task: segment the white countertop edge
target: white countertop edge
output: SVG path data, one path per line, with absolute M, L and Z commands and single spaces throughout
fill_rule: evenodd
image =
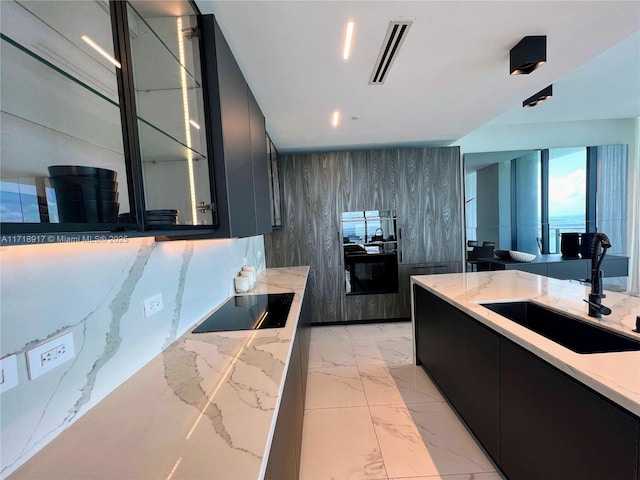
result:
M 432 276 L 411 276 L 412 303 L 413 302 L 413 285 L 419 285 L 513 342 L 529 351 L 578 381 L 587 386 L 636 416 L 640 418 L 640 391 L 624 387 L 610 378 L 604 368 L 602 372 L 594 371 L 587 371 L 580 365 L 581 357 L 620 358 L 619 362 L 625 364 L 634 362 L 640 367 L 640 351 L 591 354 L 582 354 L 576 353 L 480 305 L 484 303 L 511 301 L 530 301 L 571 316 L 577 317 L 584 321 L 590 321 L 589 317 L 576 315 L 575 311 L 561 309 L 562 302 L 550 305 L 540 301 L 540 292 L 536 295 L 519 295 L 509 296 L 501 295 L 491 298 L 463 302 L 425 282 Z M 640 338 L 629 331 L 611 328 L 594 319 L 593 323 L 633 338 Z M 524 272 L 517 272 L 520 277 L 524 276 L 539 277 L 536 275 Z M 576 292 L 582 294 L 584 287 L 575 284 Z M 475 275 L 470 273 L 448 274 L 451 275 Z M 562 281 L 548 278 L 553 283 Z M 637 378 L 638 386 L 640 386 L 640 378 Z M 412 322 L 414 321 L 412 304 Z M 416 355 L 414 344 L 414 360 Z M 544 277 L 546 283 L 548 277 Z

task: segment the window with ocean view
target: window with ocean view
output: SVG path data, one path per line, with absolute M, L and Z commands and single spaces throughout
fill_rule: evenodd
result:
M 549 150 L 549 253 L 560 253 L 560 234 L 572 232 L 586 232 L 586 170 L 587 156 L 585 147 L 578 148 L 558 148 Z

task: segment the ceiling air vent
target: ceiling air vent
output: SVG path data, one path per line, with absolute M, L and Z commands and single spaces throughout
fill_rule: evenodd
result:
M 373 85 L 378 84 L 383 84 L 395 59 L 413 21 L 391 21 L 377 59 L 373 69 L 369 84 Z

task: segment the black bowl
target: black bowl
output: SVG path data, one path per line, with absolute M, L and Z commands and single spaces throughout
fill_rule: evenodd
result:
M 71 184 L 67 187 L 59 187 L 55 189 L 55 193 L 57 201 L 100 201 L 117 202 L 120 194 L 116 191 L 93 188 L 84 188 L 78 185 Z
M 158 209 L 156 210 L 147 210 L 145 211 L 145 215 L 178 215 L 179 211 L 174 209 Z
M 51 177 L 66 176 L 74 176 L 98 178 L 110 181 L 116 181 L 117 177 L 117 172 L 112 170 L 102 168 L 87 166 L 67 166 L 57 165 L 57 166 L 48 166 L 49 173 Z
M 114 223 L 117 221 L 119 206 L 117 202 L 78 201 L 77 201 L 57 201 L 59 218 L 61 223 Z
M 494 250 L 494 254 L 497 258 L 507 260 L 511 258 L 510 255 L 509 251 L 503 250 Z
M 86 189 L 95 189 L 117 191 L 118 182 L 114 181 L 97 178 L 74 176 L 59 176 L 57 177 L 50 177 L 50 181 L 55 190 L 59 189 L 69 188 L 69 186 L 79 186 Z
M 177 220 L 175 221 L 169 221 L 165 220 L 163 221 L 145 221 L 145 225 L 148 226 L 162 226 L 177 225 Z
M 155 215 L 145 214 L 145 220 L 165 221 L 169 221 L 177 219 L 178 215 L 177 214 L 169 215 Z

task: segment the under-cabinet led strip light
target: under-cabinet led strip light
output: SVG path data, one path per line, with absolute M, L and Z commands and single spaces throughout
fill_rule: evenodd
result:
M 183 102 L 185 136 L 187 148 L 187 160 L 191 206 L 192 224 L 198 225 L 195 193 L 195 186 L 193 166 L 193 159 L 191 135 L 190 123 L 191 123 L 189 112 L 187 80 L 185 65 L 185 61 L 184 38 L 182 32 L 182 20 L 179 16 L 177 19 L 177 33 L 179 50 L 180 70 L 181 86 Z
M 81 38 L 84 41 L 106 59 L 117 67 L 117 68 L 121 68 L 121 63 L 117 60 L 111 55 L 107 52 L 99 45 L 92 40 L 88 35 L 82 35 Z

